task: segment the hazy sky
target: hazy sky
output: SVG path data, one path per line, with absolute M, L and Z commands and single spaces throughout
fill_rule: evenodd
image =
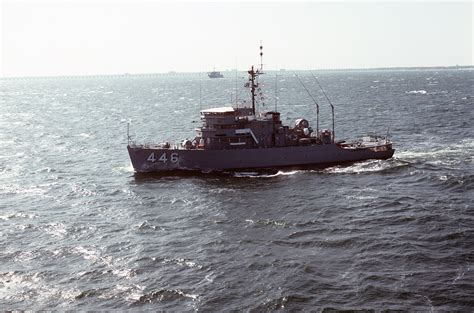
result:
M 233 69 L 245 69 L 252 64 L 259 64 L 258 47 L 263 40 L 265 67 L 272 69 L 363 68 L 371 67 L 473 65 L 473 2 L 314 2 L 226 2 L 217 3 L 195 1 L 189 2 L 124 1 L 48 2 L 35 1 L 17 2 L 1 0 L 1 76 L 64 75 L 167 72 L 172 71 L 201 71 Z

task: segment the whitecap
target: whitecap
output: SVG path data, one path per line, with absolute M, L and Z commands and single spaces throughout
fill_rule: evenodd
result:
M 78 137 L 86 139 L 92 138 L 96 137 L 91 133 L 80 133 L 74 136 L 77 137 Z
M 215 274 L 213 273 L 209 273 L 211 274 L 207 274 L 205 277 L 205 280 L 211 283 L 213 282 L 215 278 Z
M 376 196 L 364 195 L 349 195 L 345 197 L 350 200 L 369 200 L 376 199 Z
M 31 219 L 38 218 L 38 215 L 26 213 L 21 212 L 17 212 L 15 213 L 9 213 L 4 215 L 0 215 L 0 220 L 8 220 L 17 218 L 24 219 Z
M 459 156 L 471 154 L 474 146 L 474 140 L 470 139 L 463 139 L 460 143 L 447 146 L 435 147 L 429 149 L 417 150 L 409 150 L 397 152 L 396 157 L 397 159 L 408 160 L 418 159 L 429 160 L 437 159 L 441 157 L 444 157 L 443 159 L 437 161 L 444 162 L 451 162 L 452 160 L 445 159 L 445 157 L 450 157 L 455 157 L 457 160 Z
M 67 229 L 65 225 L 62 223 L 50 223 L 52 224 L 48 224 L 44 227 L 43 228 L 45 232 L 49 234 L 55 236 L 53 237 L 63 238 L 65 237 L 67 233 Z
M 193 268 L 202 269 L 203 267 L 203 266 L 198 264 L 195 262 L 181 258 L 165 258 L 163 261 L 164 264 L 174 264 L 187 267 L 189 268 Z
M 130 286 L 119 284 L 115 286 L 115 290 L 119 291 L 120 293 L 124 293 L 124 296 L 127 301 L 132 302 L 138 301 L 144 294 L 143 290 L 146 289 L 142 286 L 134 284 Z
M 287 223 L 282 221 L 278 221 L 269 219 L 266 219 L 254 221 L 250 219 L 247 219 L 244 221 L 250 224 L 255 224 L 267 226 L 271 226 L 286 227 L 287 225 Z
M 46 192 L 47 191 L 37 186 L 27 186 L 23 187 L 17 184 L 8 184 L 6 185 L 0 185 L 0 195 L 1 193 L 12 194 L 25 194 L 35 196 L 43 196 Z
M 129 278 L 133 277 L 135 275 L 133 270 L 131 269 L 114 269 L 113 271 L 112 269 L 112 274 L 118 276 L 118 277 Z
M 264 174 L 256 172 L 236 172 L 234 173 L 234 177 L 245 178 L 271 178 L 281 176 L 289 176 L 297 174 L 304 171 L 300 170 L 286 171 L 281 171 L 281 170 L 274 174 Z
M 420 94 L 422 95 L 427 94 L 427 91 L 423 90 L 414 90 L 406 92 L 408 94 Z
M 215 193 L 219 194 L 224 193 L 235 193 L 236 191 L 235 189 L 227 188 L 213 188 L 215 189 L 210 189 L 209 192 L 211 193 Z M 238 177 L 237 175 L 236 177 Z
M 139 300 L 144 294 L 143 292 L 134 291 L 130 291 L 128 295 L 126 295 L 126 300 L 130 302 L 134 302 Z
M 156 230 L 160 230 L 164 231 L 166 229 L 161 226 L 152 224 L 146 220 L 140 224 L 137 224 L 133 226 L 139 230 L 144 230 L 149 229 Z
M 127 164 L 129 165 L 113 167 L 112 170 L 113 171 L 116 173 L 122 174 L 123 173 L 134 173 L 134 169 L 131 163 Z
M 71 191 L 75 194 L 80 195 L 85 197 L 98 195 L 98 193 L 94 191 L 80 186 L 75 183 L 70 183 L 69 185 L 71 189 Z
M 22 301 L 30 300 L 39 303 L 45 302 L 44 303 L 54 300 L 62 299 L 63 300 L 61 305 L 65 305 L 69 302 L 73 301 L 79 293 L 79 291 L 75 289 L 65 289 L 64 287 L 58 288 L 50 285 L 42 279 L 41 274 L 37 272 L 31 273 L 15 271 L 15 272 L 0 273 L 0 285 L 6 288 L 0 289 L 0 298 L 5 300 Z M 30 298 L 34 296 L 34 300 Z
M 184 296 L 190 298 L 194 300 L 195 300 L 200 296 L 197 294 L 191 294 L 183 293 Z
M 369 160 L 367 161 L 359 162 L 348 166 L 346 165 L 340 165 L 327 168 L 323 170 L 323 173 L 354 174 L 358 174 L 368 172 L 375 172 L 384 170 L 389 168 L 393 165 L 386 161 L 374 160 Z
M 94 249 L 88 248 L 82 246 L 78 246 L 73 248 L 72 252 L 76 254 L 81 255 L 84 259 L 93 260 L 98 260 L 99 258 L 99 251 Z

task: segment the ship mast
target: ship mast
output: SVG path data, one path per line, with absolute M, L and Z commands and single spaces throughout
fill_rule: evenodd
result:
M 312 72 L 310 72 L 314 79 L 317 83 L 325 97 L 329 103 L 332 111 L 332 142 L 336 141 L 335 140 L 335 123 L 334 110 L 334 106 L 322 87 L 317 78 Z
M 250 70 L 248 72 L 250 76 L 249 77 L 249 81 L 251 90 L 252 102 L 252 110 L 254 116 L 255 114 L 255 90 L 258 85 L 258 83 L 255 83 L 255 79 L 257 74 L 255 70 L 254 72 L 254 67 L 252 66 Z
M 259 85 L 258 80 L 258 76 L 262 74 L 263 74 L 263 47 L 261 43 L 260 48 L 260 59 L 261 57 L 260 69 L 254 70 L 254 66 L 253 65 L 249 71 L 248 70 L 249 77 L 249 81 L 245 86 L 250 88 L 252 97 L 252 110 L 254 116 L 256 114 L 255 103 L 256 92 L 255 94 L 256 89 Z

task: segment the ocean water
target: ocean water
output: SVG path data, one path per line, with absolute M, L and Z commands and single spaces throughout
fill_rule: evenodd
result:
M 474 209 L 473 205 L 474 103 L 474 71 L 468 70 L 315 72 L 336 108 L 336 138 L 353 138 L 368 132 L 385 135 L 388 128 L 396 150 L 393 159 L 317 169 L 279 171 L 275 173 L 225 173 L 221 175 L 147 176 L 134 174 L 126 150 L 127 123 L 131 121 L 131 133 L 137 142 L 160 142 L 192 138 L 199 121 L 199 110 L 224 104 L 248 97 L 243 87 L 244 73 L 222 79 L 210 79 L 196 75 L 173 75 L 0 80 L 0 310 L 159 310 L 216 312 L 231 310 L 257 311 L 405 310 L 427 312 L 472 311 L 474 307 Z M 291 72 L 262 76 L 266 100 L 259 110 L 272 110 L 276 104 L 286 125 L 303 116 L 315 127 L 315 106 Z M 321 128 L 331 128 L 330 107 L 309 73 L 299 75 L 321 105 Z

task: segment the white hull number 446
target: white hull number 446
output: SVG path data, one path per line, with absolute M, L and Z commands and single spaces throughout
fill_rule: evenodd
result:
M 176 163 L 178 160 L 178 153 L 171 153 L 169 159 L 168 159 L 165 151 L 157 160 L 153 151 L 146 160 L 150 162 L 154 162 L 158 161 L 164 163 L 168 162 L 168 160 L 169 160 L 173 163 Z

